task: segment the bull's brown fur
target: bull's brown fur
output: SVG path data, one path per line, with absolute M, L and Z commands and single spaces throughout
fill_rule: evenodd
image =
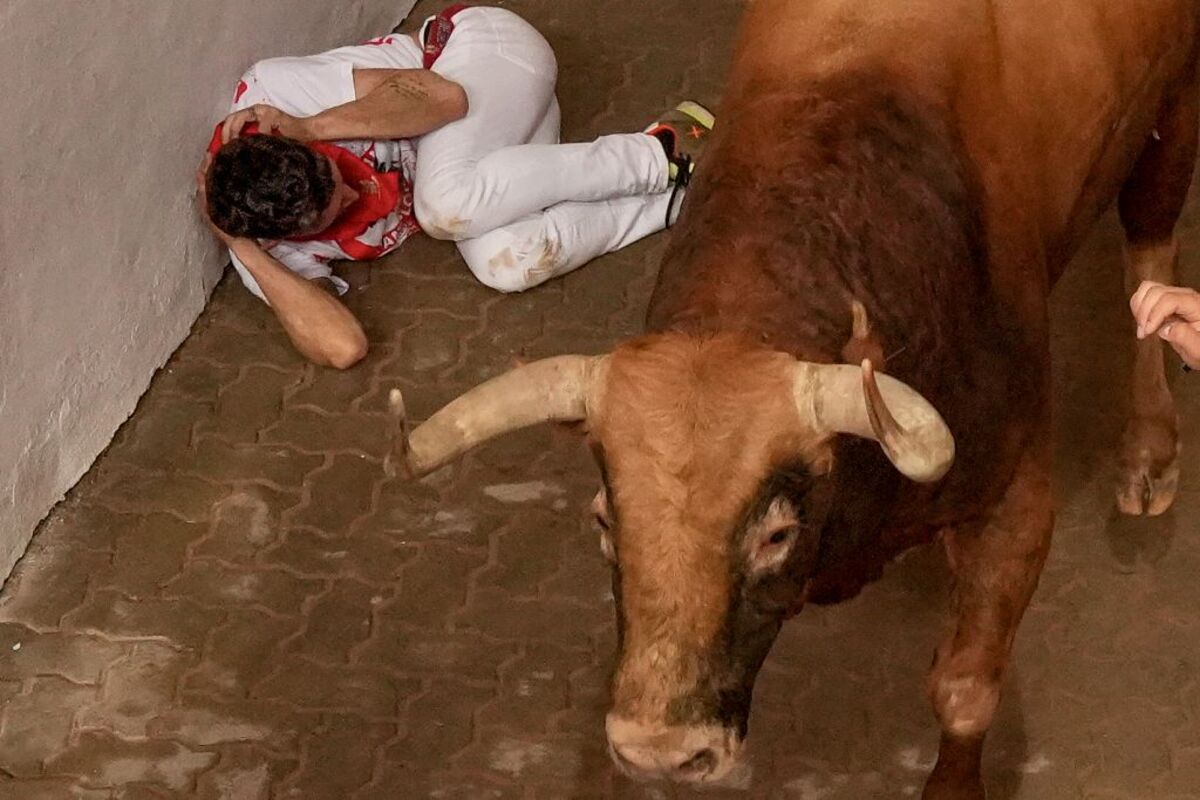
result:
M 1089 226 L 1125 185 L 1120 211 L 1131 243 L 1130 274 L 1161 277 L 1174 258 L 1169 242 L 1195 152 L 1196 31 L 1200 5 L 1189 0 L 1068 0 L 1062 3 L 922 0 L 756 0 L 743 27 L 717 131 L 675 230 L 649 313 L 650 336 L 617 349 L 592 435 L 602 453 L 618 523 L 619 600 L 624 636 L 614 695 L 615 714 L 661 725 L 685 725 L 718 714 L 720 703 L 698 712 L 686 699 L 726 691 L 739 607 L 747 604 L 737 543 L 749 508 L 797 459 L 815 474 L 829 473 L 819 520 L 822 558 L 811 573 L 794 575 L 810 598 L 833 600 L 854 592 L 900 549 L 941 531 L 956 579 L 957 628 L 938 649 L 929 691 L 945 736 L 925 798 L 981 798 L 980 744 L 993 715 L 1012 640 L 1047 553 L 1050 533 L 1048 293 Z M 865 306 L 888 370 L 934 402 L 957 437 L 958 461 L 943 483 L 928 489 L 898 479 L 874 446 L 854 441 L 826 442 L 799 427 L 772 366 L 785 354 L 808 361 L 838 361 L 851 338 L 853 302 Z M 1137 390 L 1149 398 L 1127 437 L 1133 473 L 1153 491 L 1177 440 L 1156 343 L 1139 349 Z

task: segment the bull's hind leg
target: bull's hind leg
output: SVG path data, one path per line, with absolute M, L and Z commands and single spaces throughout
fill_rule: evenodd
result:
M 1174 284 L 1179 248 L 1174 229 L 1187 196 L 1197 149 L 1198 105 L 1196 87 L 1191 85 L 1164 101 L 1154 135 L 1148 141 L 1119 197 L 1120 218 L 1126 235 L 1125 253 L 1126 293 L 1129 297 L 1142 281 L 1149 280 L 1167 284 Z M 1167 510 L 1174 500 L 1179 476 L 1179 445 L 1177 413 L 1164 374 L 1163 344 L 1158 337 L 1153 336 L 1137 341 L 1132 386 L 1131 416 L 1123 433 L 1118 465 L 1117 505 L 1123 513 L 1157 515 Z
M 1038 451 L 1028 453 L 1022 460 L 1013 483 L 985 525 L 945 532 L 943 541 L 954 577 L 955 630 L 937 649 L 929 678 L 930 699 L 943 731 L 937 764 L 924 789 L 923 800 L 983 800 L 985 795 L 981 774 L 982 743 L 994 717 L 1017 628 L 1039 579 L 1051 539 L 1053 519 L 1049 472 L 1048 437 L 1042 437 Z

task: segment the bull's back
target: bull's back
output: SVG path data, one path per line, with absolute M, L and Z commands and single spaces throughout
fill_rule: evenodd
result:
M 1199 5 L 1195 0 L 1012 0 L 1001 2 L 972 0 L 756 0 L 748 10 L 727 93 L 727 119 L 736 115 L 738 102 L 785 77 L 798 86 L 847 70 L 880 71 L 948 115 L 980 180 L 987 219 L 1016 213 L 1037 230 L 1051 257 L 1067 255 L 1081 232 L 1112 198 L 1152 128 L 1163 95 L 1192 76 Z

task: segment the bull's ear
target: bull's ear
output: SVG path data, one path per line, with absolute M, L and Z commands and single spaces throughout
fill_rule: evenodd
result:
M 938 412 L 924 397 L 907 385 L 886 375 L 877 375 L 870 361 L 864 361 L 861 367 L 845 365 L 823 365 L 797 361 L 793 381 L 793 392 L 801 418 L 819 432 L 849 434 L 878 441 L 893 465 L 902 473 L 917 482 L 934 482 L 943 477 L 953 463 L 955 451 L 953 436 Z
M 852 300 L 850 307 L 852 324 L 850 337 L 843 346 L 841 353 L 843 362 L 849 364 L 860 364 L 867 360 L 877 364 L 884 364 L 884 349 L 882 343 L 872 329 L 865 306 L 859 300 Z

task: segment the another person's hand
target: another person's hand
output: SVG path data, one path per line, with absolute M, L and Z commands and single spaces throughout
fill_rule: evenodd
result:
M 1168 286 L 1151 281 L 1144 281 L 1130 299 L 1130 306 L 1137 325 L 1137 335 L 1140 340 L 1154 334 L 1171 345 L 1186 365 L 1194 369 L 1200 369 L 1200 293 L 1188 288 Z
M 314 138 L 309 131 L 306 119 L 292 116 L 272 106 L 264 104 L 257 104 L 232 113 L 225 118 L 222 124 L 221 139 L 223 145 L 239 137 L 245 125 L 251 122 L 257 123 L 261 132 L 274 133 L 301 141 L 308 141 Z

